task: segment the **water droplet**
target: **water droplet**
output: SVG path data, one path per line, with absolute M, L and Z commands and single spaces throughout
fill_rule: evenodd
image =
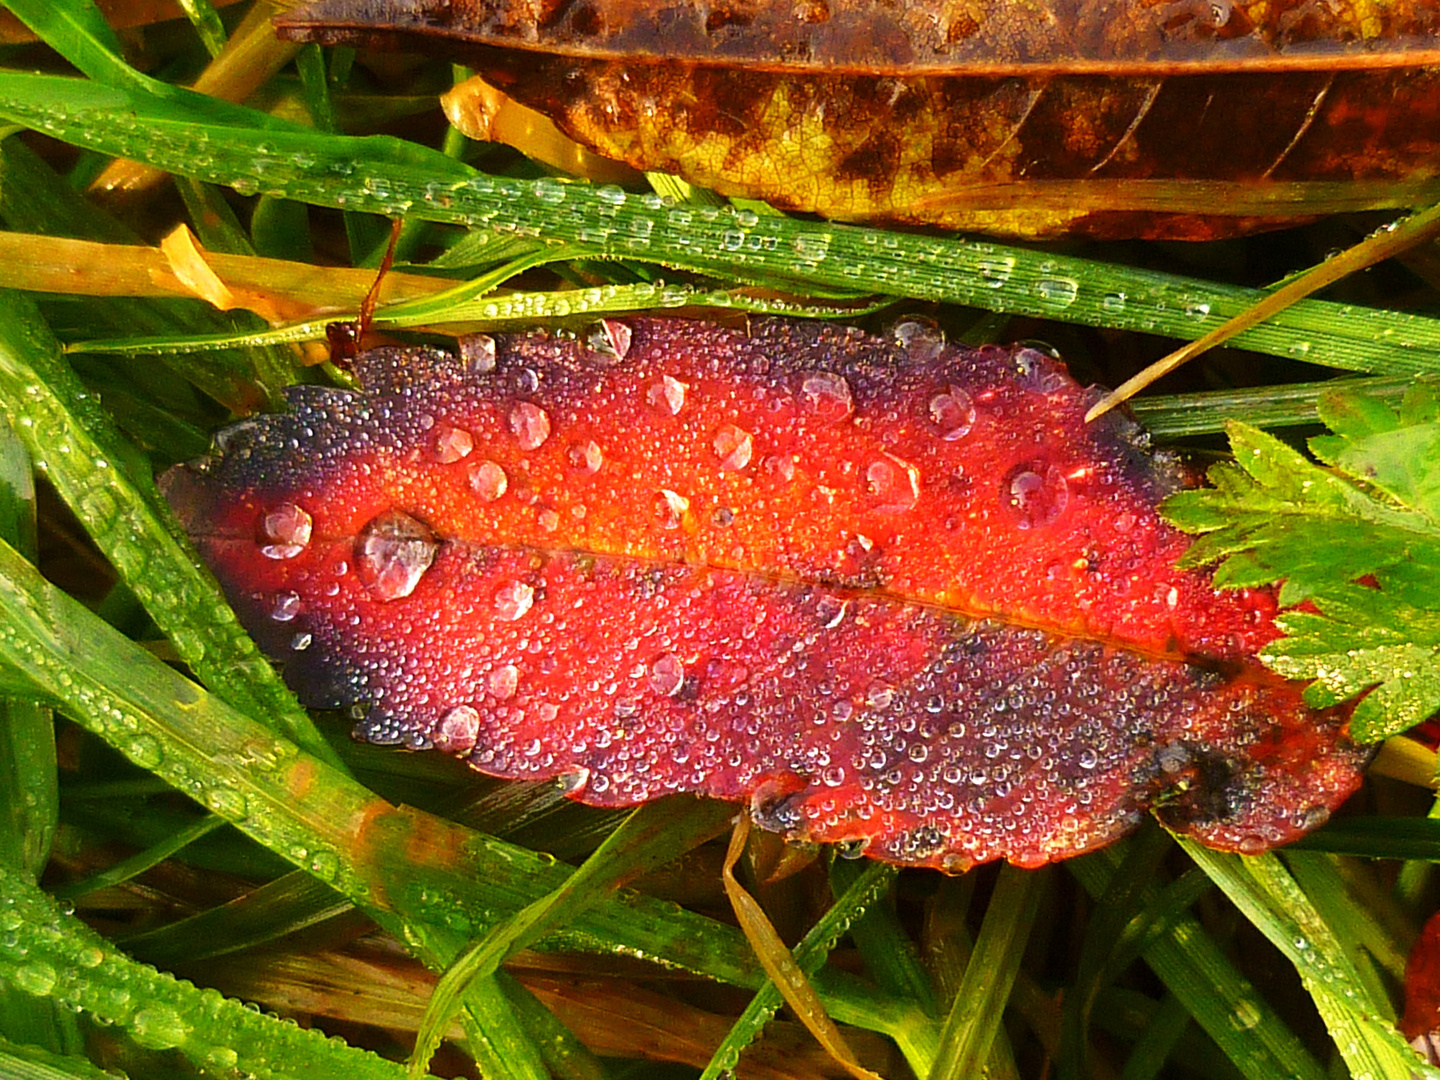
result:
M 157 1050 L 173 1048 L 182 1045 L 190 1034 L 191 1029 L 173 1009 L 160 1006 L 149 1006 L 136 1012 L 131 1023 L 130 1033 L 136 1042 L 147 1049 Z
M 551 429 L 549 416 L 541 407 L 529 402 L 519 402 L 512 410 L 509 417 L 509 427 L 523 450 L 535 450 L 548 439 Z
M 487 460 L 473 464 L 469 467 L 469 483 L 478 497 L 487 502 L 493 501 L 501 497 L 508 489 L 508 478 L 503 468 L 495 462 Z
M 356 540 L 355 553 L 356 572 L 361 582 L 377 600 L 390 601 L 410 596 L 435 558 L 439 543 L 429 528 L 414 517 L 397 510 L 387 510 L 378 515 L 364 526 Z
M 1195 301 L 1188 303 L 1184 306 L 1184 313 L 1191 318 L 1199 319 L 1203 319 L 1209 316 L 1211 308 L 1208 303 Z
M 684 406 L 688 385 L 666 374 L 661 380 L 651 384 L 646 393 L 646 399 L 651 406 L 659 411 L 668 415 L 677 415 Z
M 632 328 L 626 323 L 612 319 L 602 319 L 586 334 L 586 341 L 590 349 L 603 357 L 622 361 L 630 351 L 633 335 Z
M 160 742 L 152 736 L 147 734 L 140 734 L 129 740 L 125 747 L 126 754 L 135 764 L 147 769 L 156 769 L 163 763 L 164 755 Z
M 836 853 L 842 858 L 849 860 L 861 859 L 865 854 L 871 842 L 869 838 L 855 838 L 841 841 L 836 844 Z
M 921 363 L 932 361 L 940 355 L 946 343 L 945 333 L 936 321 L 927 317 L 913 316 L 898 321 L 890 327 L 890 335 L 901 347 L 912 362 Z
M 432 445 L 436 459 L 443 464 L 455 463 L 469 455 L 473 448 L 473 438 L 469 432 L 462 428 L 442 425 Z
M 1071 383 L 1068 374 L 1064 368 L 1054 357 L 1034 348 L 1026 347 L 1017 350 L 1012 359 L 1017 381 L 1021 387 L 1029 392 L 1048 395 L 1065 389 Z
M 299 612 L 301 605 L 301 599 L 298 593 L 287 591 L 276 595 L 271 606 L 270 617 L 277 622 L 287 622 L 293 620 Z
M 826 372 L 816 372 L 806 376 L 801 383 L 802 396 L 810 409 L 822 420 L 831 421 L 843 420 L 853 412 L 853 399 L 850 387 L 845 378 L 837 374 Z
M 497 617 L 509 621 L 516 621 L 523 617 L 533 606 L 535 589 L 527 584 L 516 580 L 500 586 L 493 595 Z
M 1059 307 L 1068 307 L 1078 296 L 1079 283 L 1071 279 L 1053 278 L 1042 278 L 1034 284 L 1034 291 L 1044 302 Z
M 564 184 L 556 179 L 548 177 L 543 177 L 534 181 L 532 189 L 535 197 L 543 202 L 555 205 L 565 202 L 567 192 Z
M 290 648 L 294 651 L 303 651 L 309 648 L 313 641 L 313 636 L 307 632 L 302 632 L 293 636 L 290 643 Z
M 506 700 L 513 696 L 518 686 L 519 676 L 519 669 L 514 664 L 506 664 L 492 671 L 488 677 L 487 684 L 490 693 L 499 700 Z
M 880 513 L 899 513 L 913 508 L 918 501 L 920 488 L 920 473 L 917 467 L 887 452 L 882 459 L 874 461 L 868 466 L 865 474 L 868 493 L 874 501 L 874 510 Z
M 1124 293 L 1110 293 L 1102 297 L 1101 305 L 1104 310 L 1112 312 L 1120 312 L 1124 310 L 1126 306 L 1127 298 Z
M 946 392 L 936 395 L 930 399 L 928 410 L 929 419 L 944 440 L 955 441 L 962 438 L 972 430 L 977 414 L 970 394 L 951 384 Z
M 262 555 L 272 559 L 281 560 L 293 558 L 302 553 L 311 539 L 313 524 L 312 516 L 298 505 L 286 502 L 279 505 L 266 514 L 262 523 L 263 542 L 260 548 Z
M 460 356 L 467 372 L 472 375 L 487 374 L 495 370 L 497 362 L 497 347 L 495 339 L 487 334 L 480 333 L 462 336 L 459 340 Z
M 600 470 L 604 460 L 603 453 L 599 445 L 593 440 L 572 443 L 567 450 L 567 460 L 572 468 L 583 475 L 592 475 Z
M 1040 528 L 1054 522 L 1065 511 L 1069 498 L 1068 483 L 1063 473 L 1057 466 L 1037 461 L 1014 466 L 1001 483 L 1001 501 L 1018 527 L 1022 529 Z
M 1008 281 L 1016 265 L 1016 260 L 1012 257 L 982 259 L 977 262 L 977 268 L 984 285 L 991 288 L 1000 288 Z
M 57 971 L 48 963 L 40 961 L 21 964 L 15 969 L 11 977 L 16 986 L 26 993 L 37 996 L 46 996 L 52 992 L 58 979 Z
M 690 506 L 690 500 L 683 495 L 668 489 L 662 489 L 660 493 L 661 497 L 661 524 L 668 529 L 674 529 L 679 528 Z
M 753 450 L 753 440 L 751 434 L 738 426 L 726 423 L 717 428 L 712 444 L 716 456 L 720 461 L 721 470 L 734 471 L 743 470 L 751 461 Z
M 649 677 L 650 686 L 659 694 L 669 697 L 678 693 L 684 684 L 685 676 L 684 664 L 679 657 L 672 653 L 665 653 L 653 662 L 650 668 Z
M 839 597 L 827 594 L 820 596 L 816 603 L 816 615 L 824 629 L 834 629 L 842 622 L 849 607 L 849 602 Z
M 588 768 L 579 768 L 560 774 L 556 779 L 556 783 L 561 793 L 567 796 L 576 796 L 588 785 L 591 773 Z
M 464 754 L 473 749 L 479 733 L 480 715 L 476 709 L 468 705 L 460 705 L 449 710 L 441 719 L 431 736 L 436 748 L 449 754 Z

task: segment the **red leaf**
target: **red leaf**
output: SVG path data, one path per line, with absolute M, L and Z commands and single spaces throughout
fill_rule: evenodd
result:
M 1258 851 L 1313 828 L 1358 785 L 1365 754 L 1343 735 L 1346 711 L 1306 709 L 1297 687 L 1260 668 L 1252 654 L 1276 635 L 1269 592 L 1216 593 L 1205 575 L 1173 567 L 1188 541 L 1157 518 L 1156 500 L 1183 480 L 1174 462 L 1148 454 L 1138 428 L 1118 416 L 1086 427 L 1080 418 L 1091 400 L 1055 361 L 1031 349 L 950 349 L 911 323 L 889 341 L 811 322 L 757 321 L 745 332 L 676 319 L 609 323 L 587 343 L 540 333 L 470 347 L 468 363 L 433 349 L 380 349 L 358 359 L 365 395 L 302 386 L 289 391 L 293 412 L 244 422 L 220 434 L 217 457 L 171 471 L 166 491 L 242 616 L 311 705 L 371 705 L 356 734 L 372 741 L 448 750 L 493 776 L 564 779 L 574 797 L 599 805 L 630 804 L 680 790 L 750 801 L 759 824 L 900 862 L 957 869 L 1000 856 L 1028 866 L 1095 848 L 1133 827 L 1150 806 L 1172 827 L 1223 849 Z

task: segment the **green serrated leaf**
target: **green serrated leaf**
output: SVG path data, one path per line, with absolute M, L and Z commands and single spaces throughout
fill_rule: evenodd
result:
M 1383 402 L 1357 394 L 1322 397 L 1321 413 L 1337 433 L 1310 443 L 1334 468 L 1325 470 L 1276 438 L 1241 423 L 1228 426 L 1238 466 L 1220 465 L 1209 470 L 1214 488 L 1173 495 L 1161 509 L 1180 528 L 1202 534 L 1181 562 L 1188 567 L 1218 563 L 1213 580 L 1219 588 L 1239 588 L 1281 583 L 1280 605 L 1313 604 L 1314 610 L 1289 610 L 1277 622 L 1286 635 L 1262 651 L 1261 660 L 1286 677 L 1314 681 L 1305 698 L 1320 707 L 1363 696 L 1352 717 L 1352 734 L 1362 742 L 1384 738 L 1420 723 L 1440 707 L 1440 498 L 1440 426 L 1433 418 L 1436 402 L 1431 389 L 1411 392 L 1398 412 Z

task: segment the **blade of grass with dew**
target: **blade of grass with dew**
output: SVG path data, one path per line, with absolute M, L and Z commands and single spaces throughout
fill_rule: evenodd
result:
M 1286 852 L 1282 860 L 1307 898 L 1325 923 L 1333 929 L 1335 937 L 1362 982 L 1370 998 L 1384 1009 L 1383 1017 L 1393 1022 L 1397 1019 L 1381 974 L 1381 969 L 1398 985 L 1402 985 L 1409 943 L 1402 944 L 1389 934 L 1383 922 L 1361 902 L 1361 898 L 1351 893 L 1338 869 L 1336 857 L 1304 852 Z
M 131 960 L 77 919 L 62 912 L 53 900 L 11 868 L 0 867 L 0 903 L 7 913 L 7 941 L 0 949 L 0 981 L 17 987 L 24 992 L 88 1014 L 104 1025 L 118 1027 L 147 1050 L 177 1050 L 203 1069 L 311 1080 L 402 1080 L 403 1067 L 310 1030 L 283 1022 Z
M 1250 1080 L 1272 1080 L 1279 1075 L 1297 1080 L 1326 1080 L 1327 1073 L 1249 981 L 1237 970 L 1195 917 L 1180 914 L 1168 920 L 1161 934 L 1147 943 L 1141 952 L 1148 966 L 1185 1005 L 1190 1014 L 1229 1059 Z M 1103 896 L 1118 863 L 1118 856 L 1107 849 L 1067 861 L 1066 867 L 1094 899 Z M 1152 882 L 1146 894 L 1160 892 Z
M 187 663 L 207 682 L 242 708 L 273 719 L 277 726 L 308 751 L 337 765 L 339 760 L 233 616 L 213 578 L 177 537 L 167 510 L 144 465 L 125 469 L 126 444 L 62 358 L 58 347 L 31 300 L 19 294 L 0 290 L 0 417 L 8 417 L 40 468 Z
M 606 316 L 680 309 L 709 309 L 821 319 L 855 319 L 880 309 L 890 301 L 867 305 L 838 305 L 812 301 L 750 296 L 743 293 L 658 282 L 587 287 L 583 289 L 524 292 L 429 303 L 421 311 L 398 305 L 377 310 L 371 324 L 375 330 L 425 328 L 438 333 L 462 334 L 481 329 L 497 331 L 526 329 L 544 321 L 578 324 Z M 76 341 L 65 345 L 69 354 L 102 353 L 124 356 L 154 355 L 324 340 L 329 323 L 348 318 L 351 313 L 339 312 L 325 317 L 252 333 L 236 332 L 200 336 L 122 337 Z
M 36 1045 L 0 1037 L 0 1075 L 9 1080 L 114 1080 L 115 1073 L 100 1068 L 78 1053 L 56 1053 Z
M 635 810 L 560 887 L 499 924 L 452 963 L 435 988 L 422 1021 L 410 1067 L 412 1075 L 423 1075 L 471 982 L 491 978 L 506 959 L 612 892 L 620 883 L 662 865 L 723 831 L 733 813 L 732 808 L 709 801 L 681 799 L 643 805 Z
M 49 708 L 23 697 L 5 697 L 0 689 L 0 805 L 4 815 L 0 825 L 0 862 L 38 876 L 46 864 L 58 817 L 58 781 L 53 719 Z M 0 537 L 32 560 L 37 548 L 35 494 L 30 456 L 7 422 L 0 418 Z
M 413 810 L 387 804 L 157 661 L 39 576 L 7 546 L 0 544 L 0 656 L 66 705 L 67 714 L 258 841 L 370 909 L 401 911 L 413 923 L 478 932 L 561 885 L 567 874 L 551 860 Z M 763 979 L 755 958 L 732 927 L 645 898 L 623 897 L 595 904 L 552 940 L 556 945 L 591 951 L 645 956 L 722 981 L 755 988 Z M 815 981 L 830 1010 L 840 1019 L 905 1040 L 928 1021 L 913 1004 L 890 997 L 848 976 L 821 972 Z
M 517 1019 L 531 1034 L 539 1048 L 545 1065 L 555 1080 L 606 1080 L 607 1072 L 603 1062 L 526 987 L 504 970 L 496 975 L 496 981 Z
M 1440 206 L 1435 206 L 1399 220 L 1309 270 L 1299 274 L 1273 290 L 1249 309 L 1147 367 L 1107 394 L 1087 411 L 1085 421 L 1090 422 L 1183 364 L 1235 337 L 1246 329 L 1272 318 L 1299 300 L 1335 283 L 1344 277 L 1440 236 Z
M 1056 1061 L 1059 1080 L 1074 1080 L 1091 1075 L 1087 1064 L 1090 1020 L 1096 997 L 1137 955 L 1147 915 L 1153 915 L 1153 909 L 1144 903 L 1146 886 L 1154 881 L 1163 859 L 1172 848 L 1167 834 L 1149 821 L 1139 834 L 1123 842 L 1123 856 L 1086 926 L 1075 978 L 1064 994 L 1060 1046 Z
M 48 76 L 0 74 L 0 114 L 70 142 L 111 154 L 141 156 L 162 167 L 248 192 L 263 191 L 317 204 L 464 224 L 560 243 L 582 243 L 593 252 L 768 284 L 904 295 L 1193 340 L 1265 295 L 1254 290 L 990 243 L 926 237 L 725 210 L 667 207 L 662 197 L 545 179 L 526 181 L 480 175 L 434 151 L 385 137 L 354 138 L 249 126 L 229 113 L 219 125 L 186 99 Z M 1440 370 L 1440 319 L 1305 300 L 1233 340 L 1237 346 L 1380 375 Z
M 1354 1076 L 1440 1078 L 1440 1069 L 1424 1064 L 1396 1029 L 1383 1018 L 1392 1014 L 1388 1002 L 1374 1001 L 1331 927 L 1324 921 L 1275 854 L 1246 857 L 1211 851 L 1178 836 L 1181 846 L 1255 926 L 1291 961 L 1320 1013 L 1344 1062 Z
M 940 1045 L 929 1077 L 933 1080 L 958 1080 L 981 1075 L 1000 1028 L 1002 1016 L 1035 919 L 1046 880 L 1045 873 L 1004 864 L 1001 869 L 963 979 L 942 1030 Z
M 794 962 L 801 972 L 813 979 L 838 940 L 858 917 L 888 889 L 896 874 L 895 867 L 873 861 L 861 871 L 791 952 Z M 715 1080 L 734 1071 L 745 1048 L 755 1041 L 785 1000 L 774 979 L 765 982 L 734 1023 L 703 1071 L 700 1080 Z M 926 1076 L 934 1054 L 935 1023 L 927 1017 L 917 1017 L 915 1025 L 903 1039 L 898 1033 L 892 1033 L 918 1075 Z
M 879 986 L 898 996 L 911 998 L 929 1015 L 937 1015 L 939 1008 L 930 976 L 921 962 L 915 947 L 891 903 L 871 903 L 849 927 L 851 938 L 865 963 L 866 972 Z M 830 879 L 832 895 L 837 902 L 862 875 L 865 869 L 854 859 L 836 858 L 831 860 Z
M 1318 406 L 1321 397 L 1332 392 L 1361 393 L 1380 400 L 1398 404 L 1414 381 L 1412 376 L 1397 377 L 1351 378 L 1265 387 L 1209 391 L 1131 399 L 1127 404 L 1136 418 L 1154 437 L 1165 439 L 1224 432 L 1226 421 L 1233 419 L 1261 428 L 1319 424 Z

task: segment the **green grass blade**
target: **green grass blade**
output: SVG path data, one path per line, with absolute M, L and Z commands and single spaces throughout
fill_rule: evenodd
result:
M 8 417 L 40 468 L 81 520 L 87 530 L 187 663 L 208 683 L 241 708 L 273 719 L 279 728 L 310 752 L 337 765 L 339 760 L 233 616 L 213 578 L 181 541 L 143 463 L 130 462 L 131 452 L 65 362 L 32 302 L 19 294 L 0 291 L 0 417 Z
M 123 60 L 121 42 L 98 8 L 87 0 L 4 0 L 4 5 L 37 35 L 81 72 L 102 83 L 143 85 L 146 81 L 142 75 Z
M 114 1073 L 100 1068 L 78 1054 L 59 1054 L 34 1045 L 15 1042 L 0 1036 L 0 1075 L 9 1080 L 114 1080 Z
M 1144 947 L 1142 955 L 1150 967 L 1240 1071 L 1251 1080 L 1270 1080 L 1281 1076 L 1298 1080 L 1326 1080 L 1327 1073 L 1273 1010 L 1252 983 L 1238 971 L 1198 921 L 1189 915 L 1170 918 L 1160 935 Z M 1103 896 L 1119 857 L 1107 850 L 1070 860 L 1066 865 L 1093 898 Z
M 472 984 L 491 979 L 506 959 L 606 896 L 624 880 L 635 877 L 673 859 L 722 831 L 732 814 L 730 808 L 707 800 L 683 799 L 648 804 L 636 809 L 562 885 L 493 929 L 452 964 L 437 985 L 423 1017 L 411 1062 L 411 1075 L 423 1075 L 431 1057 Z
M 112 865 L 105 870 L 93 876 L 59 886 L 51 892 L 59 899 L 73 899 L 94 891 L 120 884 L 158 865 L 195 841 L 226 824 L 224 819 L 212 814 L 198 819 L 190 826 L 173 833 L 160 843 Z
M 659 196 L 552 180 L 514 180 L 476 174 L 441 153 L 381 136 L 359 139 L 268 127 L 233 111 L 217 122 L 184 96 L 165 99 L 76 80 L 34 75 L 0 74 L 0 115 L 95 151 L 144 159 L 170 171 L 232 186 L 243 193 L 264 192 L 323 205 L 470 225 L 554 243 L 579 243 L 592 252 L 773 285 L 786 282 L 803 290 L 837 289 L 907 296 L 1193 340 L 1252 305 L 1264 292 L 998 244 L 929 237 L 759 215 L 746 210 L 670 206 Z M 1384 374 L 1440 371 L 1440 319 L 1305 300 L 1232 340 L 1236 346 L 1346 369 Z
M 25 870 L 38 878 L 47 861 L 58 818 L 58 781 L 53 719 L 49 708 L 22 697 L 8 697 L 0 686 L 0 816 L 0 863 Z M 35 491 L 30 456 L 7 422 L 0 417 L 0 537 L 31 559 L 36 553 Z
M 849 885 L 792 951 L 794 962 L 815 984 L 821 966 L 841 935 L 894 880 L 895 868 L 872 861 Z M 784 1002 L 779 990 L 767 979 L 731 1028 L 702 1073 L 701 1080 L 716 1080 L 733 1072 L 744 1049 L 752 1043 Z M 927 1017 L 916 1015 L 904 1029 L 890 1031 L 917 1075 L 925 1076 L 933 1059 L 936 1025 Z M 836 1016 L 852 1022 L 852 1017 Z
M 349 1080 L 398 1080 L 405 1075 L 400 1066 L 326 1037 L 324 1033 L 287 1024 L 129 959 L 74 917 L 62 913 L 50 898 L 10 869 L 0 868 L 0 903 L 7 935 L 0 943 L 0 980 L 25 992 L 88 1013 L 103 1024 L 117 1026 L 148 1050 L 177 1050 L 202 1068 L 310 1080 L 334 1077 Z
M 1178 839 L 1184 849 L 1262 933 L 1294 964 L 1325 1021 L 1340 1054 L 1353 1076 L 1440 1078 L 1440 1070 L 1424 1064 L 1386 1017 L 1391 1015 L 1388 1002 L 1375 1001 L 1338 938 L 1274 854 L 1251 857 L 1224 854 L 1206 849 L 1185 838 Z
M 981 1075 L 1000 1027 L 1002 1017 L 1045 887 L 1045 873 L 1003 865 L 966 970 L 945 1024 L 935 1062 L 928 1075 L 931 1080 L 960 1080 Z

